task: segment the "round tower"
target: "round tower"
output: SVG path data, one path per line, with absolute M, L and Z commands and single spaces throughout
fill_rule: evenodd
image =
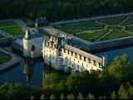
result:
M 31 55 L 31 50 L 32 46 L 30 38 L 30 35 L 27 29 L 25 32 L 25 35 L 22 41 L 23 45 L 23 53 L 24 57 L 30 57 Z

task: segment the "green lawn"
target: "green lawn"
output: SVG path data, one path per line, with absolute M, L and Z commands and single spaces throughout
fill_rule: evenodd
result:
M 0 30 L 3 30 L 9 33 L 14 36 L 17 36 L 21 34 L 22 32 L 21 28 L 14 23 L 12 22 L 0 22 Z
M 95 41 L 109 31 L 107 30 L 101 30 L 99 31 L 93 31 L 95 32 L 91 31 L 86 32 L 88 31 L 86 31 L 76 35 L 77 36 L 86 40 L 94 42 L 92 41 Z
M 9 55 L 8 55 L 2 52 L 0 52 L 0 64 L 2 64 L 12 59 L 11 58 Z
M 133 33 L 129 33 L 122 30 L 117 29 L 113 29 L 113 31 L 108 35 L 103 38 L 103 40 L 107 40 L 112 39 L 125 37 L 129 36 L 133 36 Z
M 87 21 L 89 22 L 85 22 L 73 23 L 67 24 L 63 24 L 59 26 L 57 26 L 58 28 L 62 30 L 71 34 L 75 34 L 86 30 L 92 30 L 101 29 L 105 26 L 97 24 L 95 21 Z

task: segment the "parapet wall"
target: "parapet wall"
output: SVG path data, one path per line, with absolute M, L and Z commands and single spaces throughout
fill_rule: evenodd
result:
M 90 52 L 95 52 L 93 53 L 98 52 L 100 52 L 110 50 L 117 48 L 119 48 L 133 45 L 133 36 L 129 37 L 126 37 L 117 39 L 109 40 L 106 41 L 96 42 L 92 44 L 88 45 L 86 49 Z

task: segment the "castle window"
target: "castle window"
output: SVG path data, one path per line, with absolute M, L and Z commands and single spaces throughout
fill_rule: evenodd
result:
M 88 57 L 88 62 L 91 63 L 91 59 L 89 58 Z
M 75 58 L 77 58 L 77 53 L 75 53 Z
M 86 57 L 84 57 L 84 61 L 86 61 Z
M 101 67 L 101 63 L 99 63 L 99 67 Z
M 82 58 L 81 55 L 79 55 L 81 61 Z
M 68 53 L 69 55 L 69 51 L 68 49 Z
M 71 54 L 73 57 L 73 52 L 71 50 Z
M 96 66 L 96 61 L 94 59 L 93 62 L 94 66 Z

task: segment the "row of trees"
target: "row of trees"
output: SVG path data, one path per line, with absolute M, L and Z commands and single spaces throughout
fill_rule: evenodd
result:
M 90 93 L 89 93 L 86 95 L 85 95 L 80 92 L 76 94 L 71 93 L 67 94 L 63 94 L 62 92 L 59 96 L 57 96 L 53 94 L 49 94 L 51 95 L 47 96 L 44 94 L 41 95 L 40 99 L 63 99 L 61 100 L 67 99 L 71 100 L 72 99 L 79 99 L 77 100 L 82 99 L 109 99 L 109 98 L 114 100 L 115 99 L 132 99 L 133 97 L 133 86 L 129 83 L 125 83 L 124 85 L 123 83 L 117 91 L 112 91 L 112 94 L 111 92 L 110 96 L 107 97 L 106 95 L 104 96 L 95 97 L 95 95 L 94 95 Z
M 131 0 L 4 0 L 0 1 L 0 16 L 1 18 L 10 17 L 26 17 L 33 18 L 33 19 L 39 16 L 47 16 L 50 21 L 54 21 L 66 19 L 76 18 L 90 16 L 98 15 L 109 14 L 115 13 L 132 11 L 133 9 L 133 1 Z
M 115 99 L 132 99 L 133 97 L 133 86 L 129 83 L 122 84 L 118 90 L 116 92 L 115 90 L 111 92 L 110 96 L 107 97 L 106 95 L 97 97 L 94 97 L 96 96 L 90 93 L 86 94 L 86 95 L 79 91 L 77 94 L 69 93 L 61 93 L 57 95 L 58 94 L 51 94 L 47 95 L 44 93 L 35 89 L 32 89 L 28 87 L 25 87 L 19 84 L 12 84 L 6 83 L 1 86 L 0 87 L 0 99 L 21 99 L 19 98 L 24 99 L 32 99 L 30 100 L 37 99 L 43 100 L 46 99 L 60 99 L 62 100 L 67 99 L 71 100 L 72 99 L 109 99 L 109 98 L 114 100 Z
M 23 86 L 25 85 L 15 83 L 15 84 L 8 83 L 4 83 L 4 84 L 0 86 L 0 100 L 5 99 L 19 99 L 17 98 L 23 99 L 27 99 L 33 95 L 35 96 L 33 97 L 39 97 L 40 93 L 41 93 L 39 89 L 28 87 L 30 86 Z

